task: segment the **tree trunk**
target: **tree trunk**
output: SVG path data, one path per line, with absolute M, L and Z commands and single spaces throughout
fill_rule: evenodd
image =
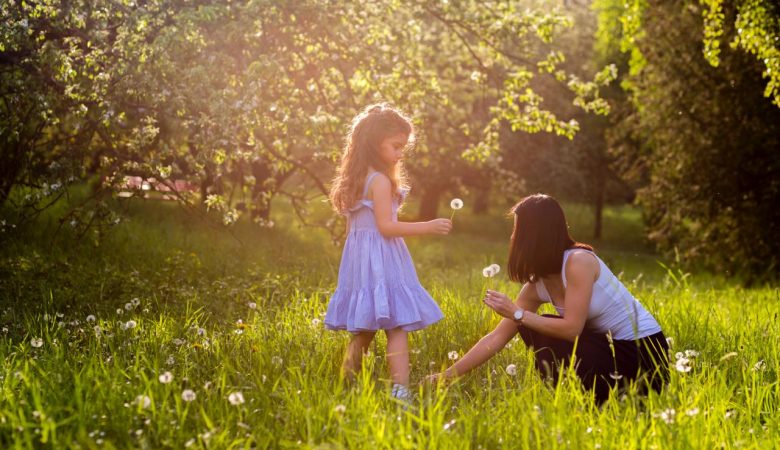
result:
M 480 215 L 485 215 L 488 211 L 490 195 L 490 187 L 486 188 L 477 190 L 477 196 L 474 200 L 474 205 L 473 210 L 475 214 Z
M 606 190 L 606 171 L 602 168 L 596 171 L 597 178 L 596 179 L 596 184 L 594 204 L 594 239 L 601 239 L 602 235 L 602 226 L 603 212 Z
M 442 192 L 441 188 L 434 186 L 430 186 L 424 192 L 421 201 L 418 215 L 420 220 L 429 220 L 436 218 L 440 199 Z

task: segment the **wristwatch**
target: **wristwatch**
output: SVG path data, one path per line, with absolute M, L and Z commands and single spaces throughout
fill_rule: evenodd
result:
M 522 309 L 517 309 L 513 314 L 513 318 L 515 322 L 523 323 L 522 322 L 522 321 L 524 314 L 524 310 Z

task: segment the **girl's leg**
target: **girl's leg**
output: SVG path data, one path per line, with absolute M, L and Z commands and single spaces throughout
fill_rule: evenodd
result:
M 344 377 L 350 380 L 354 379 L 356 373 L 360 371 L 363 354 L 367 352 L 370 344 L 375 336 L 375 332 L 371 331 L 366 331 L 354 334 L 348 345 L 342 367 L 342 373 Z
M 394 384 L 405 386 L 409 386 L 409 361 L 408 332 L 400 328 L 394 328 L 396 329 L 386 330 L 387 338 L 387 357 L 391 378 Z

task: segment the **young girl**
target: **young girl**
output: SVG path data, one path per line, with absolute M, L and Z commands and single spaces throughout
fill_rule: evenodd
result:
M 426 222 L 398 222 L 397 212 L 407 193 L 401 162 L 404 150 L 414 136 L 411 121 L 395 109 L 385 104 L 370 105 L 353 120 L 338 173 L 334 181 L 330 196 L 334 209 L 347 217 L 347 236 L 340 265 L 337 288 L 330 300 L 325 319 L 325 326 L 332 330 L 347 330 L 353 334 L 347 349 L 342 368 L 345 376 L 351 379 L 360 368 L 362 357 L 379 329 L 385 330 L 387 337 L 387 358 L 393 384 L 392 396 L 406 401 L 410 400 L 408 343 L 407 332 L 421 329 L 444 318 L 440 308 L 420 284 L 403 237 L 428 234 L 446 235 L 451 231 L 451 220 L 439 218 Z

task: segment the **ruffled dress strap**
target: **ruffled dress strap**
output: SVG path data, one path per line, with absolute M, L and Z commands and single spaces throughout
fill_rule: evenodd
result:
M 373 210 L 373 201 L 366 198 L 370 184 L 373 178 L 381 172 L 375 171 L 368 175 L 366 179 L 361 199 L 348 211 L 356 211 L 362 207 L 365 206 Z

